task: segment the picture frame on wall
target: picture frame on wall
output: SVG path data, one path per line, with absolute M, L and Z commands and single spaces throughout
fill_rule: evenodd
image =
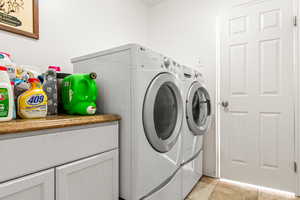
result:
M 39 13 L 38 0 L 0 0 L 0 30 L 8 31 L 17 34 L 36 39 L 39 39 Z

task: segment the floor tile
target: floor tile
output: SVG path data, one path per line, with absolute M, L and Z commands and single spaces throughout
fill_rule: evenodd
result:
M 217 179 L 207 177 L 203 177 L 193 190 L 188 196 L 185 200 L 300 200 L 300 198 L 284 195 L 281 193 L 272 192 L 263 190 L 259 190 L 252 187 L 243 186 L 235 184 L 220 181 Z
M 259 196 L 258 200 L 300 200 L 300 198 L 288 196 L 286 195 L 284 195 L 280 193 L 265 191 L 259 191 Z
M 219 180 L 207 177 L 203 177 L 199 183 L 197 184 L 193 190 L 186 199 L 187 200 L 208 200 Z
M 209 200 L 258 200 L 258 190 L 237 185 L 230 184 L 225 182 L 219 182 L 215 188 L 211 196 L 210 196 Z

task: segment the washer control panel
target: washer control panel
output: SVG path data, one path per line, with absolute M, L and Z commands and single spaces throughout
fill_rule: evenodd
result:
M 180 74 L 182 72 L 182 68 L 180 64 L 179 64 L 175 61 L 169 58 L 165 57 L 164 56 L 164 61 L 162 65 L 162 69 L 163 68 L 168 71 L 176 74 Z

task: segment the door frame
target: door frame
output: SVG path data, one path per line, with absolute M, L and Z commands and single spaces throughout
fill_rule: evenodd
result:
M 294 159 L 297 166 L 297 171 L 295 175 L 295 195 L 300 196 L 300 141 L 300 61 L 300 32 L 299 28 L 300 24 L 300 17 L 299 13 L 300 9 L 300 0 L 293 0 L 293 15 L 297 17 L 298 21 L 297 25 L 294 29 L 294 62 L 293 66 L 294 70 L 293 84 L 294 86 L 293 90 L 294 108 L 295 108 L 294 115 L 294 137 L 295 141 L 294 148 Z M 222 53 L 221 46 L 222 48 L 221 31 L 221 20 L 225 13 L 223 12 L 233 7 L 238 4 L 231 4 L 223 7 L 218 16 L 216 16 L 216 71 L 215 73 L 216 77 L 216 99 L 215 97 L 216 115 L 215 119 L 216 121 L 216 177 L 221 179 L 221 139 L 220 141 L 221 132 L 220 127 L 221 129 L 220 120 L 221 108 L 220 104 L 221 100 L 221 84 L 222 82 L 221 77 L 222 57 Z M 248 0 L 244 2 L 258 1 L 256 0 Z M 292 18 L 291 21 L 292 24 Z
M 295 73 L 294 78 L 294 86 L 295 84 L 294 91 L 295 111 L 294 116 L 295 114 L 295 161 L 297 164 L 299 166 L 300 160 L 300 101 L 300 71 L 299 67 L 300 67 L 299 59 L 300 53 L 299 49 L 300 47 L 300 42 L 299 37 L 300 39 L 299 22 L 296 28 L 295 26 L 294 33 L 294 39 L 295 37 L 294 46 L 294 69 Z M 299 15 L 300 5 L 299 0 L 293 0 L 294 8 L 294 16 L 296 16 L 298 20 L 299 19 Z M 296 196 L 300 196 L 300 179 L 299 168 L 298 166 L 297 169 L 296 189 L 295 194 L 296 192 Z

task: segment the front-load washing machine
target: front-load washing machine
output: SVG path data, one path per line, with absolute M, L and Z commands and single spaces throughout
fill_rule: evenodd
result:
M 210 96 L 207 89 L 204 84 L 204 80 L 202 74 L 195 70 L 187 67 L 183 66 L 183 70 L 182 80 L 184 87 L 183 92 L 183 96 L 185 104 L 185 119 L 183 123 L 182 134 L 183 137 L 182 142 L 183 143 L 182 148 L 182 199 L 184 199 L 192 189 L 202 176 L 203 150 L 203 136 L 208 133 L 211 121 L 211 103 Z
M 153 200 L 181 200 L 181 149 L 182 141 L 181 131 L 184 113 L 184 108 L 182 94 L 182 83 L 179 78 L 181 72 L 180 67 L 170 60 L 163 56 L 139 45 L 132 44 L 96 53 L 73 59 L 74 69 L 75 73 L 83 73 L 96 72 L 99 76 L 97 83 L 99 88 L 98 109 L 101 113 L 115 113 L 121 115 L 122 119 L 120 123 L 120 198 L 128 200 L 138 200 L 142 199 Z

